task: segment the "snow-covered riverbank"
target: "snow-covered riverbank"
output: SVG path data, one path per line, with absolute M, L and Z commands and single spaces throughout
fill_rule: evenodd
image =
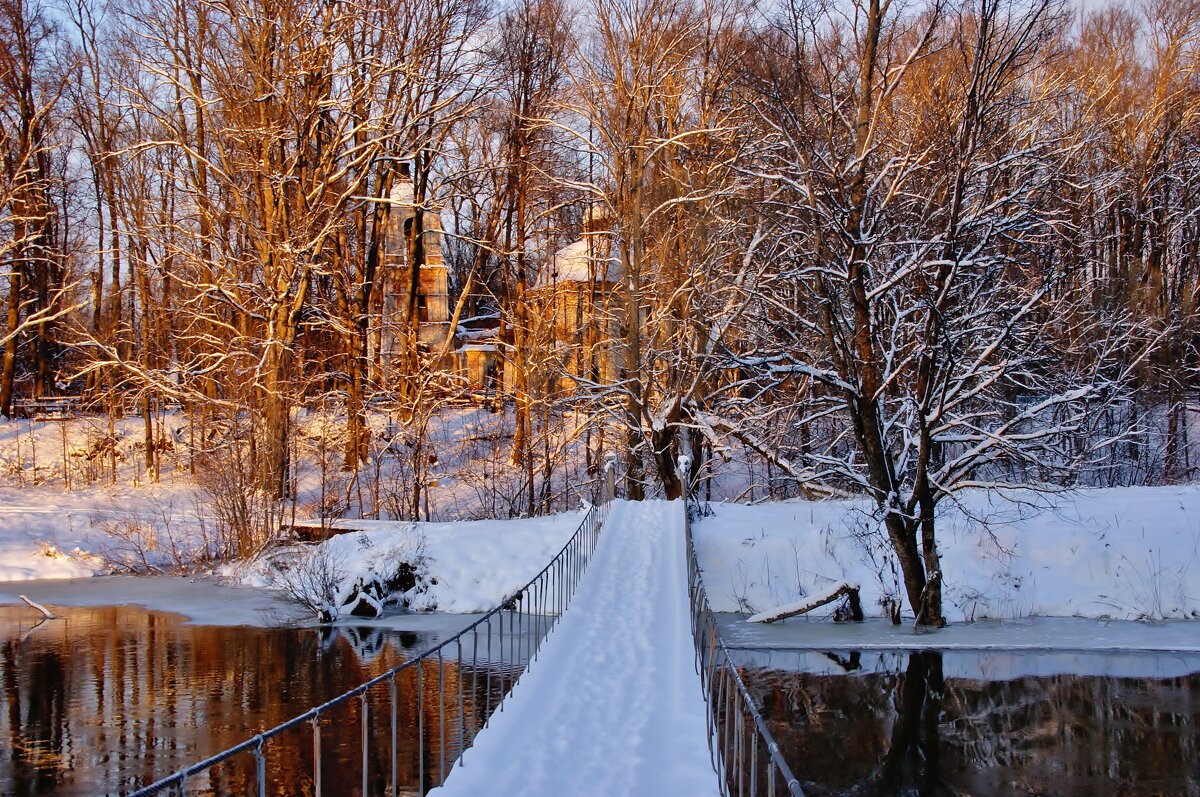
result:
M 263 561 L 218 568 L 215 574 L 128 576 L 105 576 L 94 552 L 109 542 L 91 520 L 105 512 L 103 494 L 65 494 L 59 507 L 37 501 L 55 498 L 48 490 L 32 494 L 8 489 L 0 497 L 12 502 L 0 504 L 0 603 L 16 603 L 19 593 L 49 605 L 93 606 L 132 603 L 152 610 L 177 612 L 200 624 L 239 625 L 270 625 L 285 622 L 309 622 L 314 619 L 280 593 Z M 422 557 L 423 586 L 412 607 L 454 613 L 486 612 L 527 582 L 557 553 L 583 518 L 579 511 L 538 518 L 450 523 L 423 523 L 355 521 L 362 530 L 336 536 L 322 545 L 330 564 L 347 583 L 378 569 L 382 560 L 401 555 Z M 288 558 L 298 553 L 287 549 L 278 555 Z
M 149 488 L 142 490 L 110 490 L 97 487 L 67 492 L 58 488 L 41 486 L 24 488 L 0 486 L 0 582 L 40 579 L 67 579 L 91 576 L 102 568 L 102 563 L 96 555 L 108 542 L 101 528 L 104 518 L 145 508 L 148 502 L 160 496 L 170 501 L 169 488 Z
M 1200 618 L 1200 486 L 1083 490 L 1051 496 L 1022 491 L 1003 496 L 981 492 L 965 493 L 957 504 L 946 503 L 939 521 L 939 545 L 944 575 L 944 609 L 950 622 L 1044 616 L 1158 620 Z M 882 600 L 903 594 L 898 569 L 893 563 L 888 546 L 865 501 L 792 502 L 757 505 L 715 505 L 715 514 L 692 526 L 710 600 L 715 611 L 750 613 L 789 603 L 841 580 L 860 585 L 865 613 L 879 615 Z
M 958 506 L 947 505 L 938 532 L 945 573 L 946 610 L 951 622 L 1043 616 L 1155 620 L 1200 618 L 1200 485 L 1080 491 L 1052 496 L 968 494 Z M 137 493 L 74 493 L 6 488 L 0 491 L 0 601 L 11 602 L 24 592 L 38 602 L 81 605 L 129 602 L 219 623 L 269 623 L 255 603 L 240 596 L 257 595 L 267 604 L 278 602 L 260 567 L 222 568 L 223 577 L 88 578 L 99 566 L 91 555 L 105 542 L 93 519 L 116 505 L 127 508 L 137 500 Z M 899 593 L 898 579 L 864 501 L 794 502 L 758 505 L 715 505 L 715 515 L 693 525 L 710 598 L 717 612 L 750 612 L 784 604 L 822 589 L 836 579 L 860 584 L 866 613 L 878 615 L 882 598 Z M 375 555 L 418 544 L 427 563 L 427 589 L 416 606 L 446 612 L 486 611 L 530 578 L 552 557 L 580 521 L 578 511 L 538 519 L 449 523 L 363 523 L 363 531 L 336 537 L 325 545 L 350 575 L 372 568 Z M 22 586 L 27 579 L 77 579 Z M 220 595 L 232 585 L 256 589 Z

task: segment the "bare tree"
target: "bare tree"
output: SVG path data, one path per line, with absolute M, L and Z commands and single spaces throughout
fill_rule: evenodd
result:
M 4 264 L 7 287 L 5 324 L 0 329 L 3 356 L 0 365 L 0 414 L 11 417 L 20 348 L 27 341 L 29 352 L 25 361 L 31 374 L 33 395 L 40 396 L 55 391 L 56 365 L 61 352 L 54 330 L 55 322 L 70 311 L 68 265 L 63 245 L 63 220 L 56 194 L 63 181 L 54 161 L 62 157 L 53 132 L 67 70 L 56 58 L 56 30 L 39 3 L 16 0 L 0 3 L 0 155 L 4 161 L 0 179 L 0 263 Z
M 348 465 L 356 468 L 362 456 L 364 383 L 370 328 L 394 164 L 405 157 L 425 165 L 464 88 L 461 73 L 478 15 L 473 3 L 415 0 L 379 5 L 280 2 L 151 4 L 123 17 L 138 74 L 157 78 L 138 82 L 131 105 L 143 125 L 136 137 L 103 157 L 148 164 L 162 204 L 146 206 L 143 196 L 127 205 L 123 222 L 137 256 L 130 259 L 144 312 L 149 313 L 168 289 L 179 295 L 179 315 L 171 320 L 172 356 L 149 362 L 100 337 L 89 340 L 92 372 L 116 366 L 130 381 L 202 406 L 221 404 L 251 412 L 257 421 L 249 427 L 259 484 L 278 496 L 287 488 L 289 421 L 300 390 L 322 371 L 328 382 L 349 384 L 351 426 Z M 160 290 L 152 292 L 142 270 L 149 263 L 169 264 Z M 310 356 L 331 343 L 343 356 Z
M 919 624 L 941 625 L 941 567 L 936 534 L 936 505 L 962 488 L 1005 483 L 1000 463 L 1022 462 L 1036 476 L 1081 465 L 1073 433 L 1085 427 L 1097 403 L 1118 396 L 1129 371 L 1108 372 L 1096 366 L 1119 345 L 1063 289 L 1064 271 L 1046 251 L 1059 229 L 1055 206 L 1044 200 L 1054 143 L 1030 123 L 1031 75 L 1045 57 L 1058 10 L 1046 1 L 1027 6 L 987 0 L 952 10 L 935 4 L 906 15 L 877 0 L 863 0 L 844 26 L 806 6 L 794 5 L 764 41 L 765 56 L 757 68 L 761 118 L 776 147 L 766 167 L 781 190 L 768 204 L 781 226 L 780 264 L 760 300 L 768 330 L 755 335 L 731 364 L 754 376 L 760 390 L 787 383 L 806 408 L 792 423 L 822 431 L 825 443 L 799 454 L 808 471 L 872 496 L 902 571 L 909 604 Z M 1103 351 L 1097 359 L 1063 357 L 1060 324 L 1073 316 L 1080 332 Z
M 639 500 L 654 481 L 662 484 L 669 498 L 683 495 L 684 485 L 674 469 L 678 454 L 693 455 L 693 442 L 682 440 L 697 423 L 693 415 L 712 382 L 706 355 L 720 336 L 723 290 L 740 261 L 736 249 L 745 242 L 729 219 L 738 188 L 733 168 L 737 157 L 735 111 L 726 88 L 737 53 L 735 29 L 745 21 L 737 4 L 692 4 L 670 0 L 601 1 L 596 6 L 597 33 L 582 52 L 577 81 L 582 113 L 592 132 L 597 168 L 593 189 L 602 214 L 611 224 L 611 251 L 620 271 L 619 297 L 613 325 L 622 330 L 617 383 L 594 385 L 592 393 L 599 406 L 615 412 L 618 425 L 626 431 L 626 494 Z M 646 478 L 645 463 L 653 463 L 654 478 Z

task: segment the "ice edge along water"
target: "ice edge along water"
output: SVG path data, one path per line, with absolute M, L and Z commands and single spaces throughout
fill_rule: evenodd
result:
M 590 564 L 566 613 L 541 648 L 538 658 L 450 774 L 437 797 L 500 795 L 515 797 L 661 795 L 685 797 L 718 794 L 718 783 L 709 758 L 704 702 L 690 632 L 682 508 L 678 502 L 615 503 Z

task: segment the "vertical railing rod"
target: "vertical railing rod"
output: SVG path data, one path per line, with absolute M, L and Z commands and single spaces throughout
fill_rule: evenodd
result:
M 758 797 L 758 753 L 759 741 L 756 735 L 751 742 L 750 759 L 751 757 L 750 768 L 750 777 L 749 790 L 751 797 Z
M 398 695 L 395 670 L 393 671 L 389 680 L 390 690 L 391 718 L 391 797 L 398 797 L 398 721 L 397 717 L 398 711 Z
M 368 782 L 369 776 L 369 713 L 368 692 L 364 691 L 361 696 L 361 724 L 362 766 L 362 786 L 361 793 L 364 797 L 370 793 Z
M 424 694 L 423 681 L 424 659 L 417 664 L 417 684 L 418 702 L 417 713 L 418 735 L 417 741 L 418 751 L 418 759 L 419 797 L 424 797 L 425 791 L 425 755 L 424 732 Z
M 479 671 L 478 658 L 478 637 L 477 628 L 472 628 L 472 685 L 471 690 L 472 712 L 472 739 L 478 732 L 478 717 L 477 712 L 478 690 L 478 675 Z
M 314 793 L 315 797 L 321 797 L 322 791 L 321 746 L 320 714 L 318 713 L 312 717 L 313 735 L 314 761 Z
M 536 641 L 532 646 L 533 656 L 533 662 L 536 662 L 542 638 L 542 626 L 543 622 L 541 601 L 542 595 L 542 578 L 540 575 L 534 584 L 533 613 L 533 623 L 534 625 L 533 634 Z
M 264 742 L 260 736 L 255 747 L 256 779 L 257 791 L 258 797 L 265 797 L 266 791 L 266 781 L 265 758 L 263 747 Z
M 444 666 L 442 648 L 438 647 L 438 692 L 439 714 L 439 784 L 445 777 L 446 730 L 445 721 Z
M 486 688 L 486 712 L 487 716 L 491 717 L 491 704 L 492 682 L 494 679 L 492 676 L 492 630 L 491 617 L 487 622 L 487 675 L 488 673 Z
M 498 630 L 498 644 L 499 664 L 498 668 L 499 680 L 499 704 L 498 711 L 503 713 L 504 709 L 504 703 L 503 698 L 507 694 L 506 677 L 504 662 L 504 613 L 502 610 L 497 617 L 499 629 Z
M 741 729 L 742 730 L 740 698 L 740 693 L 732 692 L 733 712 L 732 719 L 734 723 L 733 730 L 733 758 L 735 766 L 732 788 L 736 784 L 738 797 L 742 797 L 742 751 L 741 747 L 742 739 Z
M 461 760 L 466 749 L 465 738 L 466 734 L 463 692 L 463 662 L 461 636 L 456 641 L 456 680 L 458 703 L 458 724 L 459 730 L 458 737 L 457 760 Z

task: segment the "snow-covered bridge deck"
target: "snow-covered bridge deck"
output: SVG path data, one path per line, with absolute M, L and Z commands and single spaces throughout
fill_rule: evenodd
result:
M 695 666 L 690 621 L 682 508 L 676 503 L 651 501 L 635 503 L 619 502 L 613 506 L 593 558 L 559 624 L 539 650 L 538 659 L 453 770 L 442 788 L 432 793 L 442 797 L 469 795 L 612 797 L 643 795 L 717 795 L 718 783 L 710 762 L 704 697 Z
M 571 539 L 543 570 L 511 597 L 454 636 L 302 714 L 134 792 L 132 797 L 144 797 L 199 784 L 224 795 L 223 769 L 228 764 L 249 765 L 258 794 L 265 795 L 272 779 L 266 759 L 300 743 L 311 725 L 312 781 L 319 796 L 327 767 L 322 748 L 323 725 L 361 725 L 360 762 L 340 761 L 329 775 L 340 782 L 361 781 L 361 794 L 398 794 L 403 777 L 421 793 L 451 769 L 437 795 L 583 797 L 692 796 L 721 794 L 721 783 L 755 786 L 757 741 L 744 739 L 757 715 L 748 712 L 751 699 L 727 660 L 703 591 L 680 502 L 607 502 L 588 509 Z M 543 630 L 553 625 L 515 689 L 513 678 Z M 402 751 L 398 732 L 416 721 L 415 746 Z M 777 769 L 791 782 L 785 765 L 775 762 L 768 785 Z M 722 707 L 710 713 L 705 692 Z M 402 756 L 414 770 L 401 773 Z M 402 685 L 411 699 L 397 700 Z M 714 755 L 723 778 L 713 771 Z

